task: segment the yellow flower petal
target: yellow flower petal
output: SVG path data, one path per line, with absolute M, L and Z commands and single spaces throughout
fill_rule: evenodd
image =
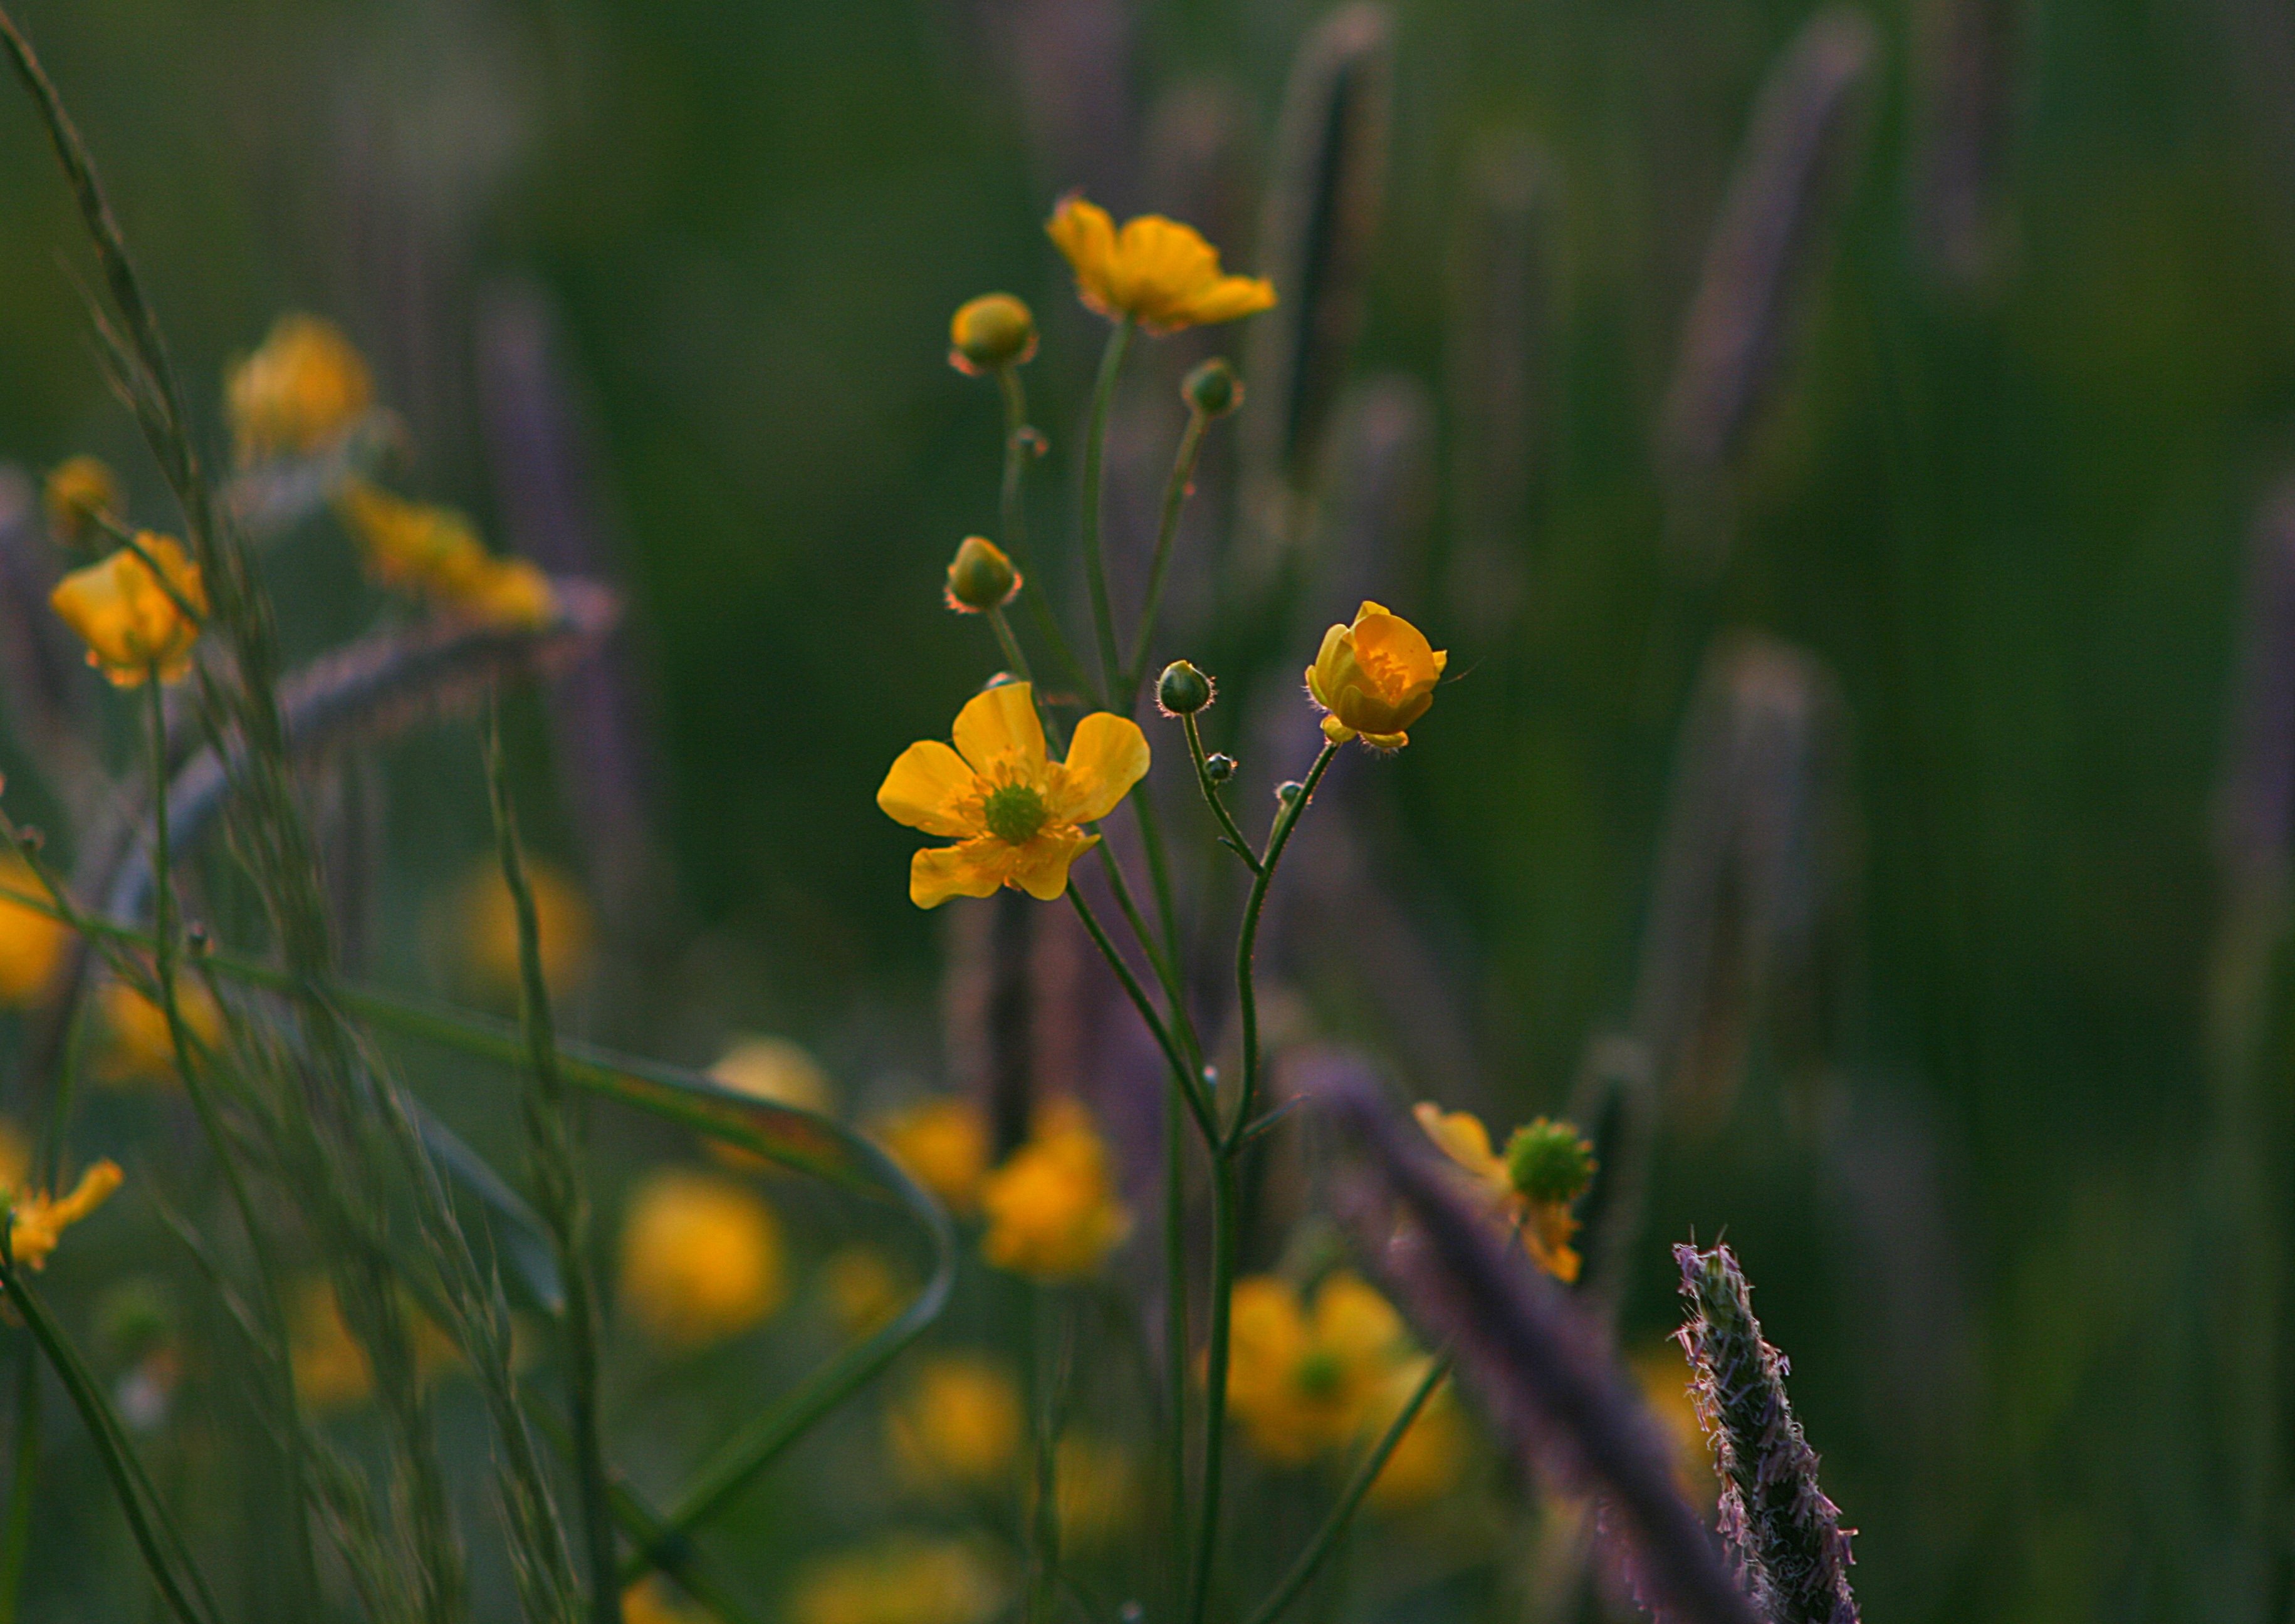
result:
M 914 905 L 927 909 L 936 907 L 953 896 L 987 897 L 1002 885 L 1009 872 L 1013 848 L 989 838 L 978 838 L 954 846 L 925 848 L 912 854 L 910 894 Z
M 1024 846 L 1015 848 L 1007 872 L 1008 881 L 1041 901 L 1056 901 L 1066 893 L 1072 862 L 1098 843 L 1098 835 L 1084 835 L 1071 828 L 1049 828 Z
M 1000 764 L 1033 782 L 1042 778 L 1047 758 L 1042 728 L 1034 708 L 1030 683 L 1012 681 L 986 689 L 966 704 L 954 722 L 952 735 L 956 750 L 980 775 L 989 776 Z
M 1236 319 L 1272 307 L 1278 301 L 1272 283 L 1262 278 L 1223 276 L 1204 292 L 1186 301 L 1182 313 L 1188 324 L 1212 324 Z
M 1055 815 L 1077 824 L 1090 823 L 1107 815 L 1148 771 L 1150 749 L 1140 728 L 1129 719 L 1104 712 L 1086 715 L 1077 724 L 1065 765 L 1065 792 L 1054 808 Z
M 899 822 L 935 836 L 961 838 L 975 833 L 974 828 L 957 812 L 955 804 L 976 788 L 976 775 L 954 748 L 937 740 L 925 740 L 912 744 L 896 759 L 877 795 L 879 809 Z
M 1273 305 L 1275 290 L 1263 280 L 1222 275 L 1217 250 L 1190 226 L 1156 214 L 1135 217 L 1117 231 L 1106 211 L 1074 194 L 1062 200 L 1046 230 L 1071 263 L 1082 302 L 1112 320 L 1131 318 L 1150 332 L 1168 332 L 1197 323 L 1229 320 Z
M 1102 285 L 1115 254 L 1115 234 L 1113 221 L 1107 211 L 1074 193 L 1061 200 L 1046 231 L 1068 259 L 1080 282 L 1092 288 Z

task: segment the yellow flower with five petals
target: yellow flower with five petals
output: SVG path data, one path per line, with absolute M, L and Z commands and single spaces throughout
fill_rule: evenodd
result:
M 912 744 L 897 758 L 877 795 L 878 806 L 897 821 L 960 844 L 919 851 L 911 861 L 911 895 L 917 906 L 933 909 L 954 895 L 986 897 L 1008 884 L 1041 900 L 1056 900 L 1066 892 L 1070 864 L 1099 840 L 1082 828 L 1107 815 L 1148 770 L 1149 747 L 1137 723 L 1110 713 L 1093 713 L 1078 722 L 1066 763 L 1049 761 L 1029 683 L 1009 682 L 989 688 L 967 703 L 953 724 L 953 747 L 933 739 Z
M 1433 690 L 1447 664 L 1447 651 L 1434 649 L 1417 626 L 1375 602 L 1364 600 L 1352 624 L 1329 626 L 1306 681 L 1311 699 L 1327 712 L 1320 726 L 1332 743 L 1342 744 L 1359 736 L 1376 748 L 1393 751 L 1409 743 L 1406 730 L 1431 707 Z
M 1112 321 L 1131 318 L 1151 333 L 1169 333 L 1194 325 L 1227 322 L 1273 306 L 1277 292 L 1267 280 L 1221 273 L 1218 251 L 1191 227 L 1156 214 L 1136 216 L 1118 230 L 1107 211 L 1073 193 L 1062 199 L 1046 229 L 1072 265 L 1082 301 Z

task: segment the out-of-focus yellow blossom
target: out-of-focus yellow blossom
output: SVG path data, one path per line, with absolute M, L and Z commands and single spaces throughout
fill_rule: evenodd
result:
M 832 1115 L 837 1107 L 835 1089 L 828 1075 L 804 1047 L 785 1037 L 750 1035 L 739 1038 L 708 1070 L 710 1079 L 748 1097 Z M 753 1152 L 712 1138 L 704 1140 L 709 1155 L 725 1164 L 748 1172 L 779 1171 L 772 1161 Z
M 1109 713 L 1092 713 L 1078 722 L 1066 763 L 1050 762 L 1029 683 L 1011 682 L 990 688 L 966 703 L 952 728 L 954 747 L 934 739 L 912 744 L 897 758 L 877 795 L 879 808 L 901 823 L 960 844 L 921 850 L 911 859 L 911 897 L 919 907 L 934 908 L 955 895 L 985 897 L 1007 885 L 1042 900 L 1056 900 L 1066 892 L 1070 864 L 1100 839 L 1082 828 L 1107 815 L 1149 769 L 1149 747 L 1137 723 Z
M 498 864 L 482 860 L 452 896 L 445 918 L 463 964 L 477 983 L 495 995 L 514 997 L 522 983 L 518 920 L 514 902 Z M 594 931 L 590 909 L 574 881 L 557 867 L 528 857 L 523 868 L 535 905 L 539 951 L 545 983 L 554 997 L 563 997 L 583 983 L 591 968 Z
M 337 1411 L 363 1405 L 372 1397 L 374 1383 L 368 1356 L 346 1324 L 333 1285 L 323 1275 L 306 1276 L 293 1285 L 287 1307 L 290 1360 L 298 1400 L 314 1414 Z M 410 1300 L 402 1299 L 401 1307 L 408 1325 L 417 1380 L 427 1384 L 460 1362 L 461 1352 L 445 1332 Z
M 1062 1545 L 1080 1549 L 1103 1548 L 1135 1523 L 1140 1506 L 1140 1482 L 1137 1462 L 1119 1443 L 1084 1433 L 1070 1432 L 1061 1436 L 1056 1449 L 1056 1493 Z
M 622 1595 L 622 1615 L 625 1624 L 715 1624 L 715 1615 L 682 1602 L 673 1590 L 668 1581 L 657 1573 L 626 1587 Z
M 951 319 L 950 364 L 970 376 L 1027 363 L 1037 351 L 1037 332 L 1032 312 L 1025 303 L 1010 294 L 992 293 L 973 298 L 960 307 Z
M 1467 1424 L 1456 1401 L 1451 1383 L 1447 1380 L 1437 1386 L 1396 1444 L 1368 1494 L 1369 1505 L 1383 1511 L 1400 1511 L 1434 1500 L 1454 1489 L 1460 1480 L 1471 1444 Z M 1371 1440 L 1383 1436 L 1426 1374 L 1431 1360 L 1424 1355 L 1397 1367 L 1386 1376 L 1372 1398 L 1366 1413 L 1366 1432 Z
M 1308 1306 L 1292 1284 L 1274 1276 L 1246 1277 L 1232 1287 L 1228 1404 L 1254 1452 L 1275 1465 L 1296 1465 L 1352 1442 L 1362 1432 L 1375 1400 L 1408 1351 L 1402 1322 L 1385 1298 L 1352 1272 L 1339 1269 L 1323 1278 Z
M 1137 216 L 1118 231 L 1107 211 L 1073 193 L 1062 198 L 1046 230 L 1070 263 L 1082 302 L 1110 320 L 1131 318 L 1151 333 L 1168 333 L 1194 325 L 1226 322 L 1271 307 L 1278 298 L 1271 284 L 1263 279 L 1222 274 L 1217 250 L 1191 227 L 1159 215 Z
M 51 532 L 56 540 L 68 546 L 86 545 L 102 531 L 105 522 L 121 524 L 126 504 L 117 477 L 106 463 L 90 454 L 70 457 L 50 472 L 45 485 L 44 503 Z
M 561 611 L 548 575 L 528 559 L 489 553 L 468 518 L 452 509 L 409 502 L 363 480 L 351 480 L 339 493 L 339 509 L 347 525 L 362 541 L 368 574 L 380 585 L 425 599 L 438 607 L 491 625 L 532 630 L 551 624 Z
M 912 1287 L 881 1251 L 856 1244 L 838 1250 L 823 1261 L 822 1286 L 833 1315 L 841 1329 L 853 1338 L 869 1334 L 891 1320 L 902 1306 Z
M 641 1184 L 630 1204 L 621 1239 L 619 1294 L 628 1311 L 655 1341 L 674 1350 L 696 1350 L 739 1334 L 764 1319 L 780 1306 L 787 1290 L 780 1224 L 766 1204 L 746 1186 L 722 1176 L 665 1169 Z
M 1576 1281 L 1582 1263 L 1572 1243 L 1579 1225 L 1570 1208 L 1596 1171 L 1590 1147 L 1571 1126 L 1540 1118 L 1516 1130 L 1504 1158 L 1493 1154 L 1484 1124 L 1469 1112 L 1444 1113 L 1430 1102 L 1421 1102 L 1413 1113 L 1425 1132 L 1466 1176 L 1466 1182 L 1499 1220 L 1519 1236 L 1525 1249 L 1540 1269 L 1566 1284 Z
M 137 987 L 115 978 L 104 981 L 97 995 L 102 1035 L 91 1068 L 95 1081 L 110 1086 L 180 1081 L 176 1047 L 164 1009 Z M 179 977 L 176 988 L 176 1007 L 191 1036 L 209 1051 L 220 1047 L 225 1033 L 224 1013 L 207 989 L 195 981 Z
M 1646 1401 L 1662 1424 L 1669 1444 L 1676 1479 L 1687 1498 L 1709 1507 L 1718 1499 L 1719 1486 L 1711 1453 L 1689 1390 L 1689 1372 L 1679 1351 L 1669 1345 L 1661 1351 L 1636 1354 L 1629 1361 Z
M 787 1610 L 791 1624 L 984 1624 L 1005 1606 L 1009 1585 L 999 1572 L 968 1542 L 900 1532 L 857 1549 L 812 1561 L 799 1576 Z
M 1447 651 L 1434 649 L 1417 626 L 1371 601 L 1364 600 L 1352 625 L 1330 625 L 1306 679 L 1311 698 L 1327 712 L 1320 727 L 1328 739 L 1341 745 L 1358 736 L 1377 749 L 1397 750 L 1409 743 L 1406 730 L 1431 707 L 1433 690 L 1447 664 Z
M 64 925 L 37 910 L 0 895 L 0 1006 L 28 1006 L 38 1003 L 52 986 L 69 943 L 69 932 Z M 0 891 L 45 900 L 47 892 L 29 863 L 13 850 L 0 850 Z
M 984 1181 L 979 1200 L 989 1224 L 982 1241 L 983 1256 L 998 1267 L 1049 1283 L 1090 1277 L 1130 1232 L 1131 1216 L 1116 1196 L 1107 1145 L 1081 1103 L 1063 1096 L 1040 1106 L 1030 1138 Z
M 338 438 L 372 406 L 372 377 L 363 357 L 338 326 L 323 319 L 300 312 L 279 316 L 262 345 L 232 369 L 226 379 L 226 404 L 241 462 L 250 463 L 282 453 L 308 453 Z
M 927 1489 L 992 1487 L 1010 1477 L 1025 1428 L 1019 1387 L 1001 1365 L 978 1355 L 943 1355 L 920 1364 L 905 1395 L 886 1408 L 885 1422 L 886 1449 L 900 1478 L 911 1487 Z
M 166 683 L 186 674 L 208 606 L 200 571 L 175 538 L 144 531 L 137 535 L 137 545 L 152 562 L 125 547 L 97 562 L 65 575 L 50 594 L 52 609 L 87 644 L 87 660 L 118 687 L 138 686 L 155 674 Z
M 62 1230 L 89 1215 L 118 1188 L 125 1178 L 118 1164 L 107 1158 L 87 1165 L 71 1191 L 60 1197 L 12 1187 L 9 1194 L 11 1254 L 15 1263 L 40 1270 L 57 1245 Z
M 547 574 L 527 558 L 488 556 L 474 578 L 453 598 L 452 606 L 487 625 L 529 631 L 546 628 L 560 618 L 561 605 Z
M 976 1211 L 989 1163 L 990 1132 L 984 1115 L 976 1103 L 962 1096 L 948 1095 L 927 1098 L 877 1120 L 871 1134 L 905 1170 L 959 1215 Z

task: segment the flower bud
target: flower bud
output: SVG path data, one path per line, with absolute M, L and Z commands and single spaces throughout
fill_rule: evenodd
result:
M 950 363 L 961 372 L 976 375 L 1024 363 L 1034 355 L 1038 341 L 1033 314 L 1024 301 L 1006 293 L 992 293 L 970 300 L 959 308 L 951 321 Z
M 1507 1147 L 1505 1161 L 1508 1180 L 1515 1191 L 1534 1202 L 1570 1202 L 1585 1190 L 1596 1169 L 1592 1148 L 1572 1123 L 1540 1117 L 1517 1129 Z
M 1170 664 L 1160 675 L 1157 687 L 1158 706 L 1167 717 L 1192 714 L 1207 707 L 1213 700 L 1216 688 L 1212 679 L 1188 661 L 1180 660 Z
M 1296 780 L 1286 780 L 1277 786 L 1274 792 L 1279 804 L 1286 809 L 1295 804 L 1305 789 L 1303 784 Z
M 1223 358 L 1214 357 L 1197 365 L 1186 375 L 1182 384 L 1182 396 L 1191 409 L 1207 418 L 1222 416 L 1238 408 L 1244 400 L 1243 384 L 1230 363 Z
M 117 478 L 104 462 L 92 455 L 79 455 L 68 460 L 51 471 L 45 485 L 45 503 L 52 533 L 59 542 L 70 546 L 86 545 L 102 532 L 101 518 L 118 523 L 125 508 Z
M 971 535 L 964 540 L 948 567 L 944 595 L 950 608 L 960 613 L 981 613 L 1008 604 L 1018 592 L 1022 577 L 1006 554 L 984 538 Z
M 1237 767 L 1235 758 L 1223 753 L 1216 753 L 1208 756 L 1205 763 L 1205 774 L 1213 784 L 1224 784 L 1233 778 Z

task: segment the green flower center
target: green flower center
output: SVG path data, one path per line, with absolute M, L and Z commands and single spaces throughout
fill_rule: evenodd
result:
M 1293 1373 L 1294 1385 L 1303 1397 L 1317 1400 L 1335 1398 L 1343 1383 L 1345 1373 L 1342 1359 L 1329 1349 L 1317 1349 L 1302 1357 Z
M 1049 815 L 1041 796 L 1034 788 L 1024 784 L 1009 784 L 994 790 L 986 799 L 983 818 L 991 834 L 1012 845 L 1024 845 L 1039 831 Z

